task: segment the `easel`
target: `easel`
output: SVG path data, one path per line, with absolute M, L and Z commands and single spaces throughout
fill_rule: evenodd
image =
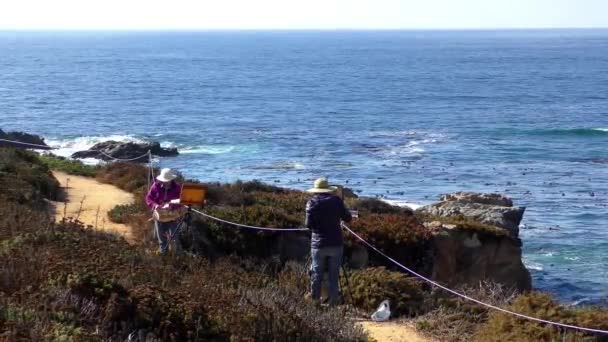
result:
M 184 183 L 181 187 L 179 204 L 183 206 L 186 210 L 179 222 L 177 227 L 174 233 L 168 236 L 169 243 L 173 242 L 179 235 L 182 230 L 190 229 L 192 222 L 192 206 L 198 206 L 202 207 L 204 205 L 207 192 L 207 188 L 205 185 L 193 183 Z

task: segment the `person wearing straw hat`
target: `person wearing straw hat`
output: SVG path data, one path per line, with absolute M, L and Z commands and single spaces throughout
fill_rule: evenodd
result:
M 326 178 L 320 178 L 314 181 L 314 187 L 307 191 L 315 195 L 306 203 L 306 227 L 312 231 L 311 242 L 311 291 L 310 296 L 315 302 L 320 300 L 322 280 L 324 271 L 327 265 L 329 276 L 329 283 L 328 296 L 330 305 L 337 305 L 339 297 L 339 272 L 342 261 L 343 247 L 343 239 L 340 221 L 350 222 L 352 218 L 351 213 L 346 207 L 342 199 L 334 194 L 338 187 L 330 186 Z
M 181 195 L 181 185 L 174 180 L 178 177 L 175 171 L 169 168 L 163 168 L 148 192 L 145 199 L 147 204 L 153 211 L 154 215 L 155 230 L 159 242 L 160 252 L 161 255 L 166 255 L 168 248 L 169 239 L 176 232 L 180 215 L 179 210 L 182 207 L 178 204 L 171 203 L 172 200 L 178 200 Z M 177 236 L 172 239 L 174 245 L 176 254 L 181 254 L 181 245 Z

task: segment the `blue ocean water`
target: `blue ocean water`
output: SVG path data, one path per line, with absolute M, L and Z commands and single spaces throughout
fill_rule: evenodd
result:
M 455 31 L 149 32 L 0 32 L 0 128 L 41 134 L 64 155 L 103 140 L 154 140 L 181 148 L 182 156 L 160 160 L 162 166 L 178 167 L 185 175 L 207 181 L 260 180 L 305 190 L 317 176 L 328 176 L 332 182 L 349 185 L 362 195 L 424 204 L 436 200 L 440 194 L 460 190 L 505 193 L 527 209 L 522 228 L 525 264 L 531 269 L 536 287 L 553 292 L 566 302 L 604 303 L 608 297 L 608 89 L 608 30 L 538 30 L 530 31 Z

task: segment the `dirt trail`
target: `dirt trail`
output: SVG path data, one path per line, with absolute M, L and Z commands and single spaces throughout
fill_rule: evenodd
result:
M 362 326 L 368 333 L 370 337 L 379 342 L 433 342 L 434 340 L 425 337 L 418 333 L 414 327 L 407 323 L 403 322 L 384 322 L 362 321 L 357 323 Z
M 119 204 L 128 204 L 134 201 L 133 195 L 114 186 L 101 183 L 92 178 L 70 175 L 53 170 L 53 174 L 65 190 L 67 197 L 67 206 L 64 206 L 64 202 L 53 202 L 54 209 L 56 220 L 60 221 L 64 216 L 77 218 L 86 225 L 90 225 L 98 229 L 117 233 L 125 237 L 128 241 L 132 241 L 132 235 L 131 230 L 127 225 L 114 223 L 109 220 L 107 214 L 113 207 Z

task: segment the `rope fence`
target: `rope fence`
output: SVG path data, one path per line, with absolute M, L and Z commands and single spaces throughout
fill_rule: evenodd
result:
M 25 146 L 30 146 L 30 148 L 38 149 L 42 149 L 46 150 L 57 149 L 46 145 L 35 144 L 5 139 L 0 139 L 0 142 L 3 142 L 15 144 Z
M 194 212 L 207 218 L 223 223 L 237 227 L 263 231 L 288 231 L 286 232 L 293 231 L 308 231 L 308 228 L 274 228 L 260 227 L 241 224 L 221 219 L 216 217 L 194 209 L 190 209 Z
M 364 244 L 400 268 L 414 276 L 434 286 L 463 299 L 473 302 L 484 307 L 521 318 L 539 323 L 547 324 L 558 327 L 588 332 L 602 334 L 608 334 L 607 330 L 596 329 L 583 327 L 546 320 L 526 315 L 498 307 L 494 305 L 486 303 L 444 286 L 416 272 L 400 263 L 383 252 L 364 239 L 343 223 L 342 224 L 343 228 Z M 207 218 L 237 227 L 265 231 L 305 231 L 309 228 L 274 228 L 260 227 L 241 224 L 221 219 L 197 210 L 191 209 L 194 212 Z
M 367 246 L 390 261 L 397 266 L 416 277 L 434 286 L 444 290 L 454 295 L 469 301 L 473 302 L 491 309 L 495 310 L 521 318 L 541 323 L 543 323 L 559 327 L 595 333 L 608 334 L 606 330 L 595 329 L 560 323 L 529 316 L 501 308 L 494 305 L 483 302 L 451 289 L 423 276 L 398 262 L 368 242 L 343 223 L 342 227 Z

